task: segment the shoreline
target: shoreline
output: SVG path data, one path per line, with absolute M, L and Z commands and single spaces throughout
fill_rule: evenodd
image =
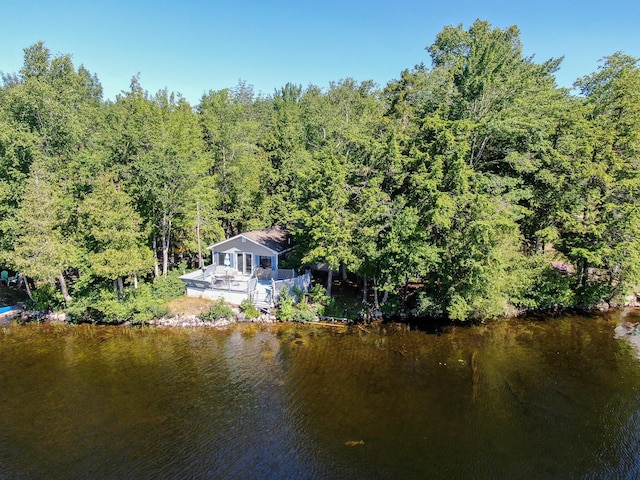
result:
M 516 319 L 535 319 L 541 316 L 548 317 L 554 317 L 573 314 L 586 315 L 608 313 L 627 310 L 640 310 L 640 303 L 636 302 L 620 305 L 608 305 L 608 309 L 600 305 L 589 308 L 572 307 L 547 310 L 527 311 L 515 316 L 464 321 L 465 322 L 449 321 L 441 318 L 419 317 L 412 315 L 402 316 L 398 314 L 381 317 L 371 321 L 360 322 L 346 319 L 318 316 L 315 321 L 307 322 L 281 321 L 272 313 L 261 313 L 257 318 L 249 318 L 236 307 L 232 307 L 235 314 L 230 318 L 221 318 L 214 320 L 204 320 L 197 314 L 188 314 L 184 313 L 158 318 L 143 324 L 134 324 L 127 321 L 119 323 L 95 323 L 96 325 L 117 326 L 149 326 L 167 328 L 223 328 L 234 325 L 251 323 L 258 324 L 295 323 L 314 325 L 328 324 L 333 326 L 353 324 L 367 324 L 380 322 L 405 324 L 412 329 L 429 331 L 434 328 L 438 329 L 450 326 L 469 326 L 489 323 L 493 321 Z M 28 310 L 22 308 L 0 315 L 0 325 L 43 323 L 75 324 L 64 312 L 47 312 Z M 638 336 L 638 348 L 640 352 L 640 323 L 634 334 Z M 631 335 L 624 333 L 620 331 L 620 337 Z M 625 321 L 635 327 L 635 323 Z

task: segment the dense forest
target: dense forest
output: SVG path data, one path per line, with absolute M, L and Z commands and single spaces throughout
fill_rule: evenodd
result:
M 205 246 L 237 233 L 278 224 L 290 226 L 295 235 L 299 263 L 325 262 L 333 269 L 346 268 L 370 293 L 371 302 L 394 301 L 402 307 L 411 286 L 418 314 L 460 320 L 493 317 L 526 310 L 619 303 L 640 283 L 640 74 L 638 60 L 619 52 L 603 59 L 597 71 L 575 81 L 574 91 L 557 87 L 554 76 L 562 58 L 539 63 L 523 54 L 518 27 L 494 28 L 486 21 L 476 21 L 471 27 L 446 26 L 427 50 L 432 62 L 404 70 L 383 88 L 367 81 L 339 80 L 325 88 L 287 84 L 269 96 L 255 95 L 251 86 L 243 82 L 232 88 L 207 92 L 196 106 L 165 90 L 150 95 L 137 78 L 114 101 L 103 99 L 99 78 L 82 66 L 75 68 L 70 55 L 53 56 L 42 41 L 25 49 L 21 71 L 2 75 L 0 106 L 0 263 L 34 280 L 36 300 L 57 303 L 78 317 L 95 310 L 116 317 L 145 319 L 155 315 L 147 300 L 158 296 L 179 259 L 197 255 L 196 225 Z

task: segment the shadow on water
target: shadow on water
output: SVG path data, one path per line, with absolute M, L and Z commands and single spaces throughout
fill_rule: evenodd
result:
M 2 328 L 0 337 L 0 478 L 461 478 L 492 479 L 529 478 L 637 478 L 640 474 L 640 362 L 630 344 L 614 337 L 615 326 L 638 317 L 614 314 L 587 317 L 576 315 L 546 319 L 497 321 L 487 325 L 445 327 L 422 331 L 396 324 L 347 328 L 288 325 L 241 325 L 224 331 L 139 329 L 88 326 L 60 327 L 38 325 Z

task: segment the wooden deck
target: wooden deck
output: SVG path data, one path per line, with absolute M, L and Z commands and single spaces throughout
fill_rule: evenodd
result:
M 191 285 L 186 285 L 186 296 L 199 297 L 215 300 L 223 299 L 226 302 L 233 305 L 239 305 L 244 301 L 249 299 L 259 308 L 268 308 L 272 306 L 270 301 L 271 295 L 271 287 L 259 283 L 254 291 L 241 291 L 225 288 L 224 286 L 220 288 L 212 287 L 202 287 Z
M 191 272 L 180 277 L 186 283 L 186 296 L 199 297 L 215 300 L 222 299 L 226 302 L 233 305 L 239 305 L 245 300 L 250 299 L 258 308 L 267 309 L 276 304 L 278 295 L 282 288 L 287 285 L 291 287 L 295 286 L 304 291 L 308 291 L 311 282 L 309 273 L 301 276 L 296 276 L 294 271 L 284 270 L 280 272 L 285 279 L 281 280 L 259 279 L 254 276 L 242 275 L 235 271 L 231 271 L 222 273 L 214 267 L 208 267 L 207 269 Z

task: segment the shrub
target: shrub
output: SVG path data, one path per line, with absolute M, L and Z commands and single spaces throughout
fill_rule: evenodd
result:
M 130 310 L 129 315 L 129 320 L 135 324 L 145 324 L 154 319 L 162 317 L 168 313 L 168 309 L 162 305 L 161 300 L 155 297 L 152 286 L 143 285 L 136 289 L 129 289 L 127 293 L 126 302 Z
M 222 318 L 227 319 L 231 319 L 233 316 L 233 310 L 227 305 L 223 299 L 220 299 L 211 306 L 209 310 L 201 315 L 202 320 L 214 321 Z
M 260 312 L 256 307 L 250 299 L 246 299 L 242 301 L 240 306 L 240 310 L 244 313 L 246 317 L 252 319 L 256 318 L 260 316 Z
M 548 309 L 562 308 L 574 305 L 576 301 L 575 294 L 573 290 L 575 279 L 564 271 L 556 269 L 551 265 L 549 260 L 544 257 L 531 262 L 532 285 L 530 289 L 516 302 L 526 308 L 543 310 Z
M 315 312 L 309 308 L 296 308 L 293 314 L 292 320 L 295 322 L 300 322 L 304 323 L 311 322 L 316 322 L 318 319 Z
M 324 286 L 319 284 L 315 284 L 312 288 L 309 294 L 309 298 L 311 303 L 318 304 L 323 304 L 327 301 L 328 297 L 326 295 L 326 290 Z
M 179 277 L 180 270 L 174 270 L 168 273 L 166 277 L 161 276 L 154 279 L 153 286 L 153 297 L 163 301 L 167 301 L 184 295 L 185 288 L 185 284 Z
M 34 310 L 47 311 L 51 311 L 62 307 L 64 303 L 62 296 L 58 289 L 49 284 L 45 284 L 40 286 L 32 291 L 33 302 L 32 302 Z
M 283 288 L 280 293 L 278 309 L 276 315 L 277 319 L 281 321 L 288 321 L 292 319 L 295 311 L 293 299 L 287 288 Z
M 293 300 L 297 302 L 302 301 L 305 292 L 297 286 L 293 286 L 292 288 Z
M 167 309 L 161 305 L 161 301 L 153 297 L 151 285 L 142 284 L 138 289 L 129 288 L 125 289 L 126 295 L 123 300 L 112 289 L 102 289 L 95 294 L 72 303 L 67 312 L 75 323 L 86 322 L 117 324 L 127 322 L 135 324 L 145 324 L 154 319 L 159 318 L 167 314 Z

